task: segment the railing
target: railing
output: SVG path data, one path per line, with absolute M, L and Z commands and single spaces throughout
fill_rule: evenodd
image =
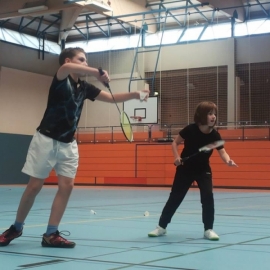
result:
M 78 143 L 119 143 L 128 142 L 125 137 L 120 126 L 102 126 L 100 127 L 80 127 L 77 129 L 76 138 Z M 132 125 L 134 142 L 156 142 L 160 139 L 162 139 L 167 136 L 166 131 L 161 130 L 159 125 L 135 124 Z
M 217 123 L 216 128 L 220 133 L 222 138 L 226 140 L 270 140 L 270 121 L 256 122 L 242 121 L 240 122 L 221 122 Z M 171 142 L 176 135 L 188 124 L 186 122 L 182 124 L 159 125 L 157 124 L 150 125 L 144 124 L 132 124 L 134 142 L 143 143 L 160 142 L 162 143 Z M 128 142 L 123 134 L 120 126 L 103 126 L 99 127 L 78 127 L 76 137 L 78 143 L 121 143 Z

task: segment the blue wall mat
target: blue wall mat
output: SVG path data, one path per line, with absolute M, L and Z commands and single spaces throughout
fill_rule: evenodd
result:
M 28 149 L 32 136 L 28 135 L 8 134 L 0 133 L 0 140 L 1 144 L 0 153 L 0 184 L 24 184 L 28 183 L 29 177 L 21 172 L 21 170 L 25 162 Z

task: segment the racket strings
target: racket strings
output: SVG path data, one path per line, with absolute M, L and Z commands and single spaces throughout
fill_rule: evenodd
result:
M 122 129 L 123 132 L 128 141 L 133 141 L 133 135 L 132 128 L 131 124 L 127 115 L 124 111 L 122 111 L 120 117 L 120 122 Z

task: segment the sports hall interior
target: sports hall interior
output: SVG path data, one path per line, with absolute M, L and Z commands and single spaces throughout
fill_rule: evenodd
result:
M 110 85 L 113 93 L 133 91 L 149 88 L 150 94 L 149 103 L 145 102 L 140 107 L 139 114 L 135 115 L 136 103 L 118 105 L 125 110 L 134 109 L 130 114 L 134 140 L 128 143 L 122 132 L 119 121 L 119 112 L 114 104 L 86 101 L 75 136 L 78 144 L 80 159 L 74 189 L 60 227 L 71 232 L 69 238 L 77 242 L 74 250 L 44 249 L 40 244 L 42 234 L 46 228 L 52 199 L 57 189 L 57 175 L 52 171 L 37 199 L 25 223 L 23 236 L 12 242 L 9 246 L 0 248 L 0 260 L 5 269 L 103 269 L 197 269 L 201 270 L 246 269 L 269 269 L 270 237 L 269 191 L 270 187 L 270 53 L 270 2 L 265 0 L 190 1 L 160 0 L 61 1 L 57 0 L 0 0 L 0 137 L 1 141 L 0 170 L 0 231 L 6 230 L 14 220 L 20 198 L 28 181 L 28 176 L 21 173 L 31 139 L 42 118 L 46 105 L 49 88 L 53 77 L 59 67 L 58 60 L 62 48 L 81 46 L 87 51 L 88 66 L 106 69 L 111 77 Z M 158 238 L 148 238 L 147 233 L 157 225 L 160 214 L 169 194 L 175 172 L 171 143 L 180 130 L 193 121 L 193 115 L 197 104 L 205 100 L 213 101 L 218 107 L 217 129 L 225 141 L 225 149 L 239 167 L 229 167 L 223 164 L 215 149 L 210 160 L 213 173 L 215 204 L 215 230 L 221 235 L 218 242 L 203 240 L 200 195 L 195 181 L 168 227 L 168 235 Z M 107 91 L 104 86 L 93 77 L 87 76 L 85 80 Z

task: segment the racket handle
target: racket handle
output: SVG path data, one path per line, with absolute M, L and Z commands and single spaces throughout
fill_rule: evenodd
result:
M 101 76 L 104 75 L 104 72 L 100 66 L 98 69 L 99 73 Z M 105 82 L 103 82 L 104 86 L 108 88 L 109 88 L 109 84 Z

